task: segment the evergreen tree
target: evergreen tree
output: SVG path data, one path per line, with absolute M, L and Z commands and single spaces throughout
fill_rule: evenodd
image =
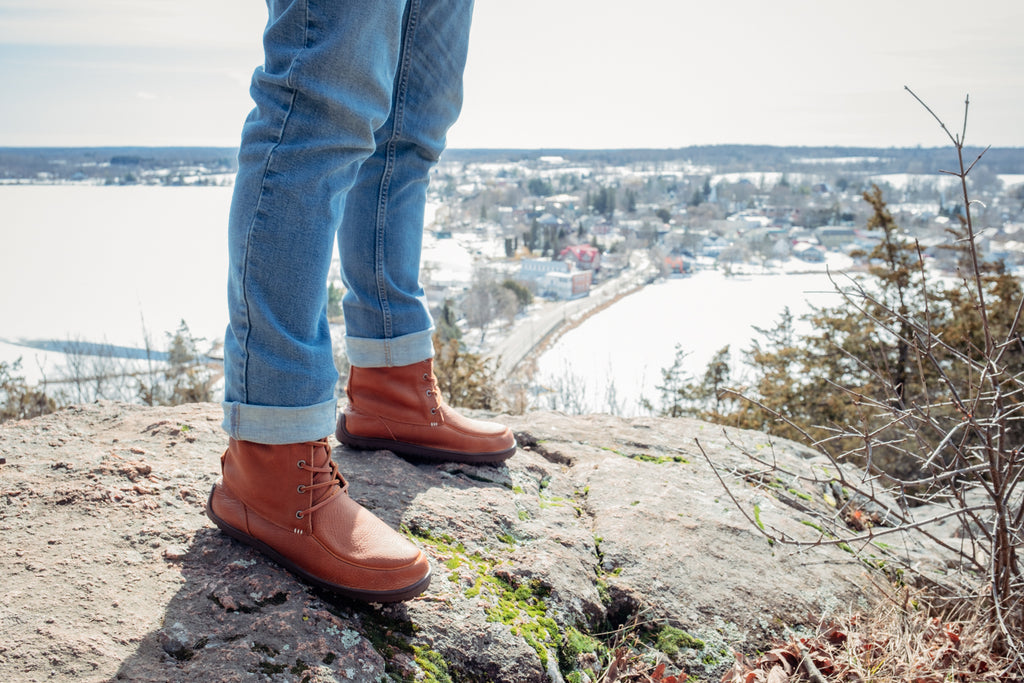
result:
M 729 364 L 730 346 L 726 345 L 717 351 L 708 363 L 702 382 L 692 390 L 691 394 L 696 402 L 697 416 L 703 419 L 713 421 L 721 421 L 725 414 L 725 406 L 732 404 L 734 400 L 726 396 L 725 391 L 730 385 L 731 371 Z
M 661 369 L 662 381 L 656 388 L 659 393 L 659 402 L 656 407 L 650 400 L 645 398 L 641 399 L 641 405 L 644 409 L 665 417 L 679 417 L 692 415 L 692 398 L 693 384 L 683 368 L 683 362 L 688 354 L 680 344 L 676 344 L 673 362 L 670 367 Z

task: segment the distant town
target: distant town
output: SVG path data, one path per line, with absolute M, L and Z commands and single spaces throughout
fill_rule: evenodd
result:
M 424 281 L 433 302 L 455 301 L 474 323 L 515 313 L 514 288 L 504 294 L 494 284 L 512 280 L 537 297 L 562 300 L 587 296 L 591 288 L 631 267 L 631 254 L 642 251 L 642 263 L 664 276 L 683 275 L 703 266 L 725 269 L 787 261 L 822 262 L 829 252 L 864 253 L 877 238 L 864 229 L 870 210 L 861 193 L 879 185 L 895 219 L 937 270 L 953 271 L 956 255 L 949 249 L 965 209 L 959 179 L 945 172 L 958 170 L 958 161 L 952 148 L 877 149 L 738 146 L 727 145 L 664 150 L 448 150 L 433 174 L 428 201 L 433 211 L 425 228 L 427 246 L 454 239 L 473 256 L 472 273 L 424 256 Z M 231 185 L 235 169 L 235 150 L 227 148 L 0 148 L 0 184 L 65 184 L 186 186 Z M 1024 273 L 1024 148 L 996 148 L 987 150 L 969 175 L 971 209 L 984 257 Z M 972 163 L 982 150 L 966 150 L 965 164 Z

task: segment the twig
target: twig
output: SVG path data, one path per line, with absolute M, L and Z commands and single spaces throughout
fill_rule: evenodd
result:
M 785 632 L 790 641 L 795 645 L 801 656 L 800 666 L 801 664 L 807 673 L 812 683 L 828 683 L 813 661 L 808 650 L 797 636 L 787 627 Z

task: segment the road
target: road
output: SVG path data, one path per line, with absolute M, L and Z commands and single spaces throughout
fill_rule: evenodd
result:
M 492 343 L 484 356 L 494 360 L 499 379 L 508 378 L 525 358 L 550 336 L 559 332 L 561 328 L 579 322 L 624 294 L 632 292 L 650 282 L 656 272 L 646 253 L 634 252 L 631 256 L 629 267 L 616 277 L 593 288 L 587 297 L 566 301 L 546 301 L 534 307 L 527 316 L 518 319 L 513 327 L 499 339 Z

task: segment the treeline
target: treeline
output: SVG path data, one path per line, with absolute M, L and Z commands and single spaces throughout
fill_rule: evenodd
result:
M 598 150 L 562 149 L 449 149 L 444 152 L 445 160 L 467 162 L 533 162 L 545 156 L 559 156 L 571 162 L 614 165 L 684 161 L 714 168 L 717 173 L 772 170 L 779 172 L 820 172 L 837 166 L 845 171 L 880 173 L 936 173 L 935 169 L 955 167 L 956 157 L 948 147 L 879 148 L 824 146 L 813 147 L 727 144 L 683 147 L 670 149 L 620 149 Z M 1024 147 L 990 148 L 985 154 L 987 169 L 993 173 L 1024 173 Z M 977 156 L 982 148 L 965 148 L 965 154 Z
M 0 180 L 33 180 L 44 176 L 54 180 L 99 179 L 103 180 L 123 176 L 128 173 L 138 174 L 149 171 L 182 169 L 202 167 L 211 173 L 233 173 L 237 168 L 237 150 L 232 148 L 150 147 L 113 147 L 109 148 L 0 148 Z

